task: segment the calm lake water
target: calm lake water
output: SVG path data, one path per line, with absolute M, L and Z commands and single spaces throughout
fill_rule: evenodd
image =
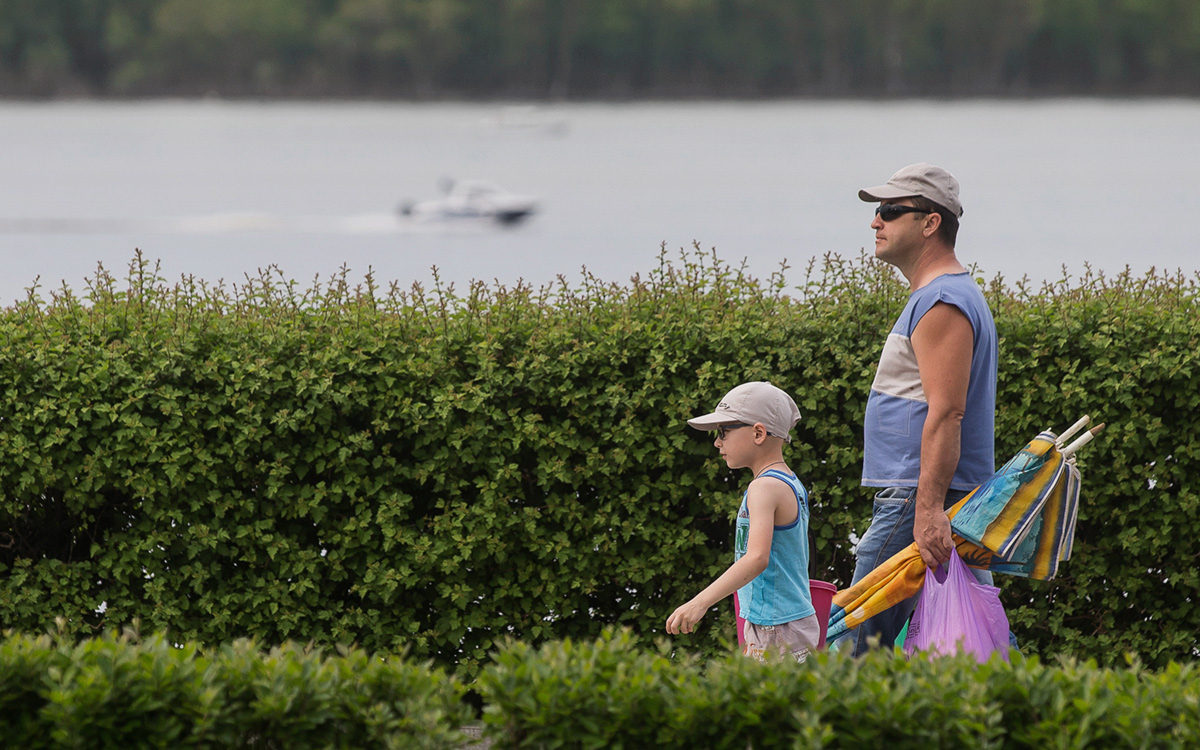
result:
M 661 242 L 674 252 L 695 242 L 766 277 L 786 259 L 798 284 L 806 260 L 830 252 L 853 258 L 872 245 L 871 206 L 857 201 L 857 188 L 883 182 L 898 166 L 917 161 L 940 163 L 959 177 L 965 209 L 958 254 L 986 274 L 1040 281 L 1083 272 L 1084 263 L 1113 274 L 1128 265 L 1140 274 L 1152 266 L 1194 272 L 1200 265 L 1191 189 L 1200 173 L 1200 101 L 1135 101 L 1056 100 L 1032 102 L 967 101 L 578 104 L 532 108 L 479 104 L 145 102 L 0 103 L 0 247 L 4 261 L 0 302 L 11 303 L 38 277 L 42 286 L 80 289 L 99 263 L 121 274 L 138 247 L 173 281 L 184 274 L 232 284 L 272 264 L 303 284 L 348 266 L 357 280 L 371 267 L 379 281 L 430 282 L 430 266 L 461 286 L 471 279 L 546 283 L 559 274 L 578 280 L 581 266 L 612 282 L 655 268 Z M 402 200 L 434 198 L 443 178 L 483 178 L 541 200 L 539 214 L 516 227 L 407 221 L 395 213 Z

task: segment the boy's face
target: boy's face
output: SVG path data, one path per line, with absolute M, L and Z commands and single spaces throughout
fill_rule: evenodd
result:
M 739 424 L 717 426 L 717 435 L 714 444 L 731 469 L 744 468 L 750 465 L 750 457 L 755 446 L 754 437 L 755 430 L 751 425 Z

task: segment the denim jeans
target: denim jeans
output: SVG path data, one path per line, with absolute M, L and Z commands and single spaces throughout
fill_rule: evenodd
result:
M 858 544 L 856 551 L 857 561 L 852 583 L 856 583 L 889 558 L 909 546 L 914 540 L 915 506 L 916 487 L 890 487 L 882 490 L 875 495 L 872 518 L 870 525 Z M 868 640 L 877 636 L 881 647 L 893 647 L 896 638 L 916 606 L 916 595 L 871 618 L 838 640 L 838 648 L 848 648 L 853 643 L 853 655 L 863 655 L 871 646 Z M 945 498 L 944 507 L 948 509 L 969 493 L 951 489 Z M 977 580 L 988 585 L 994 585 L 991 571 L 969 568 Z

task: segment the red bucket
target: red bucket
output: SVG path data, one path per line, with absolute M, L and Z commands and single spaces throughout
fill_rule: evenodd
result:
M 837 591 L 837 587 L 830 583 L 816 580 L 810 580 L 810 594 L 820 626 L 820 636 L 818 644 L 818 649 L 824 649 L 826 644 L 826 637 L 827 629 L 833 597 Z
M 815 580 L 810 580 L 810 594 L 820 626 L 820 634 L 818 644 L 818 649 L 823 649 L 826 644 L 826 635 L 832 600 L 837 588 L 831 583 Z M 738 646 L 744 645 L 745 639 L 744 635 L 745 621 L 740 615 L 740 607 L 736 591 L 733 596 L 737 628 Z

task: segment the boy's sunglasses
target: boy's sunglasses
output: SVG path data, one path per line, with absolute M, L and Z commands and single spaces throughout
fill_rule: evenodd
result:
M 752 426 L 744 423 L 739 423 L 735 424 L 718 425 L 715 429 L 718 438 L 725 441 L 727 432 L 738 428 Z M 766 435 L 772 437 L 776 437 L 767 430 Z
M 927 214 L 932 212 L 912 206 L 897 204 L 882 204 L 876 208 L 875 213 L 883 222 L 890 222 L 902 215 L 910 213 L 920 213 Z
M 718 439 L 725 441 L 727 432 L 738 428 L 751 426 L 743 423 L 733 424 L 719 425 L 715 427 Z

